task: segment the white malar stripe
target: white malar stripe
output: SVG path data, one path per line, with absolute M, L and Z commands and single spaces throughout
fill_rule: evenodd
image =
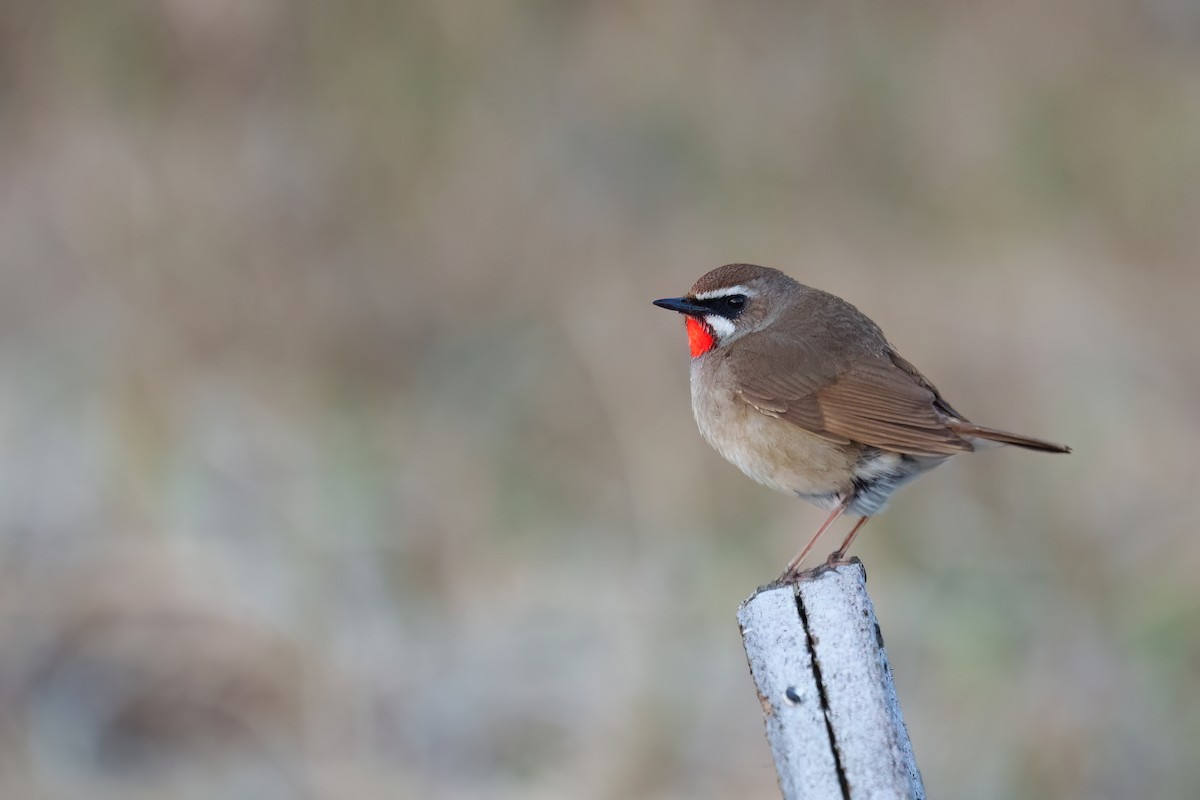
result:
M 734 333 L 735 329 L 734 323 L 727 318 L 716 314 L 709 314 L 704 317 L 706 323 L 717 333 L 720 338 L 726 338 L 730 336 Z
M 752 297 L 754 293 L 741 285 L 731 286 L 697 293 L 693 296 L 698 300 L 706 300 L 739 294 Z

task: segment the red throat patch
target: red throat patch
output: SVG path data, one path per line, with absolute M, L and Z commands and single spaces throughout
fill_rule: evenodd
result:
M 707 324 L 694 317 L 688 316 L 685 321 L 689 344 L 692 358 L 697 358 L 712 350 L 716 343 L 716 339 L 711 329 Z

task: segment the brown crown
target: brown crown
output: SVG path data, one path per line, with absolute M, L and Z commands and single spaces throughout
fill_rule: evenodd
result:
M 752 264 L 736 263 L 722 266 L 712 270 L 699 278 L 689 291 L 693 295 L 703 292 L 749 283 L 755 279 L 769 276 L 788 277 L 777 270 Z

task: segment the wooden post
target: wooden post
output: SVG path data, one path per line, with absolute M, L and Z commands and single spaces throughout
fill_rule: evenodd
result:
M 850 563 L 807 571 L 795 582 L 764 586 L 742 604 L 737 614 L 748 659 L 765 715 L 767 732 L 785 800 L 896 798 L 924 799 L 924 791 L 900 710 L 876 617 L 866 590 L 866 574 L 856 558 Z

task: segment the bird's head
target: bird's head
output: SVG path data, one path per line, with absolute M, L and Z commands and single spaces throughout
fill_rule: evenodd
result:
M 652 304 L 684 314 L 692 359 L 697 358 L 727 346 L 743 336 L 760 330 L 774 320 L 781 305 L 800 285 L 784 274 L 774 269 L 748 264 L 729 264 L 710 271 L 700 278 L 685 296 L 655 300 Z

